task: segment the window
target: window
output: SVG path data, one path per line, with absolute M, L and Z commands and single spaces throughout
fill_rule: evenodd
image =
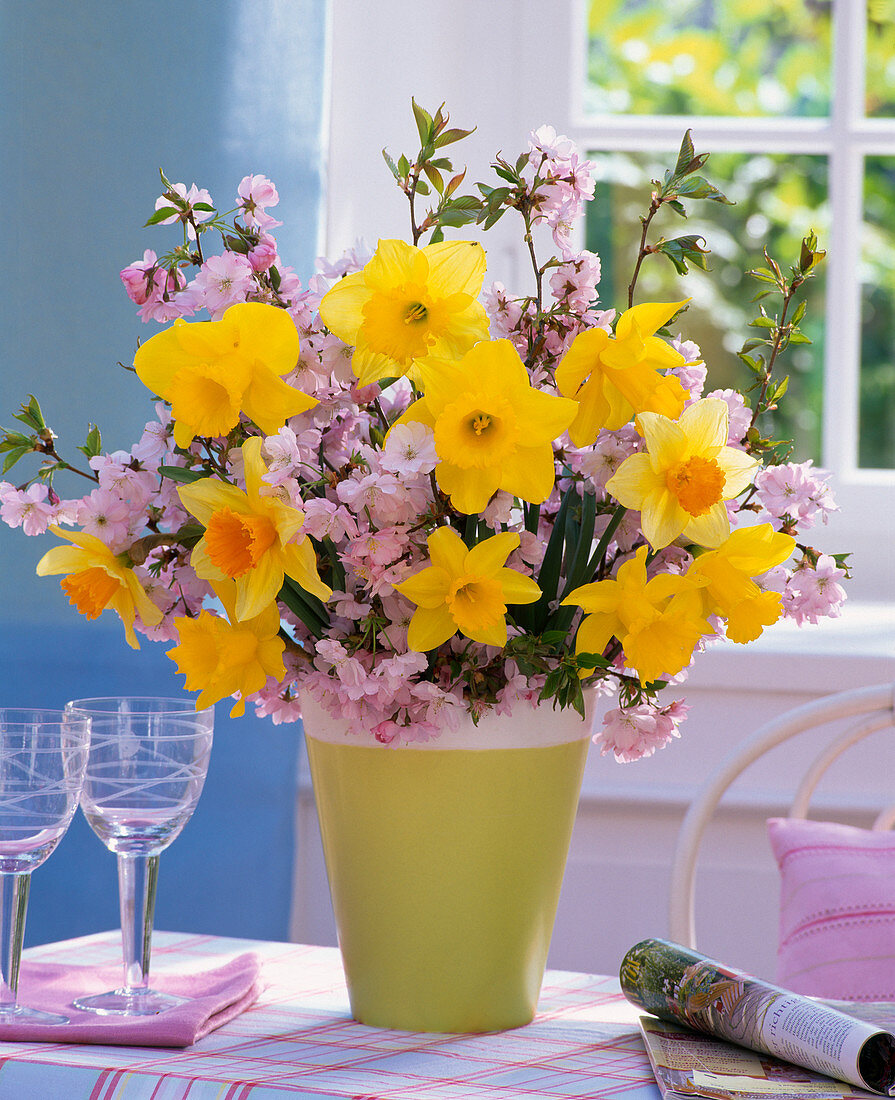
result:
M 706 320 L 699 337 L 715 386 L 743 385 L 747 376 L 735 353 L 752 331 L 746 327 L 756 283 L 741 280 L 743 268 L 759 265 L 764 242 L 784 265 L 794 261 L 801 238 L 813 227 L 828 253 L 823 275 L 812 284 L 807 330 L 814 344 L 791 350 L 782 368 L 791 378 L 790 417 L 778 429 L 796 437 L 797 459 L 812 457 L 833 473 L 840 512 L 814 542 L 824 550 L 854 549 L 852 599 L 894 599 L 891 545 L 895 539 L 895 30 L 895 4 L 887 0 L 561 0 L 546 7 L 537 0 L 505 0 L 490 6 L 471 0 L 427 0 L 418 6 L 419 24 L 439 50 L 397 47 L 392 33 L 402 18 L 399 0 L 384 0 L 372 17 L 359 4 L 335 5 L 329 217 L 329 247 L 349 245 L 355 236 L 404 232 L 406 219 L 379 164 L 381 145 L 412 141 L 409 100 L 447 104 L 458 125 L 479 125 L 465 152 L 475 177 L 497 149 L 523 146 L 528 131 L 547 121 L 569 136 L 598 164 L 598 199 L 591 204 L 587 242 L 604 260 L 601 299 L 606 306 L 623 304 L 618 287 L 629 280 L 632 220 L 647 205 L 649 176 L 671 164 L 685 130 L 691 129 L 697 150 L 713 154 L 706 172 L 738 204 L 731 208 L 695 202 L 688 223 L 662 222 L 665 235 L 703 231 L 713 252 L 711 278 L 689 275 L 684 290 L 695 297 L 687 332 L 700 311 Z M 508 258 L 516 245 L 503 221 L 487 239 L 489 262 L 508 285 L 525 286 L 525 257 L 518 258 L 515 283 Z M 642 289 L 659 297 L 676 279 L 672 266 L 658 256 L 644 271 Z M 378 39 L 390 60 L 390 79 L 372 84 L 363 77 L 365 59 Z M 368 177 L 356 175 L 359 158 Z

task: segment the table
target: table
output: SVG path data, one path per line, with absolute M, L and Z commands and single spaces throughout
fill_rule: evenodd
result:
M 153 975 L 207 959 L 209 968 L 250 950 L 263 959 L 262 974 L 268 985 L 253 1008 L 185 1050 L 80 1045 L 0 1043 L 0 1100 L 269 1100 L 339 1098 L 366 1100 L 526 1100 L 533 1098 L 580 1098 L 660 1100 L 636 1024 L 637 1010 L 623 999 L 616 979 L 548 970 L 536 1019 L 526 1027 L 500 1033 L 464 1036 L 423 1034 L 368 1028 L 351 1020 L 339 953 L 333 948 L 156 932 L 153 939 Z M 111 932 L 27 950 L 28 957 L 55 962 L 69 960 L 92 965 L 113 964 L 120 954 L 120 934 Z

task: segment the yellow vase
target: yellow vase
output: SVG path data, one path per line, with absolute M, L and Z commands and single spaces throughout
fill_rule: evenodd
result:
M 590 727 L 573 713 L 523 707 L 519 717 L 490 717 L 420 746 L 385 747 L 351 732 L 309 700 L 302 700 L 307 743 L 331 893 L 353 1015 L 360 1023 L 416 1031 L 476 1032 L 511 1028 L 531 1021 L 537 1005 L 576 810 Z

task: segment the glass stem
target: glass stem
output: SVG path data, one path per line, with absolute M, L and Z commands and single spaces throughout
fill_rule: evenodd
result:
M 20 961 L 30 885 L 30 873 L 15 874 L 5 873 L 0 876 L 0 943 L 2 947 L 2 958 L 0 962 L 0 1005 L 16 1005 Z
M 129 994 L 140 995 L 149 989 L 149 972 L 159 856 L 128 853 L 118 853 L 118 869 L 124 972 L 124 989 Z

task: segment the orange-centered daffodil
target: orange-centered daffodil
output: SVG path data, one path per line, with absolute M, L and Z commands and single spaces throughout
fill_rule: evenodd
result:
M 737 643 L 746 643 L 759 637 L 764 627 L 775 623 L 782 613 L 782 596 L 778 592 L 762 591 L 752 578 L 763 574 L 788 559 L 794 551 L 796 543 L 794 537 L 775 531 L 768 523 L 734 531 L 717 549 L 701 554 L 690 566 L 686 576 L 699 584 L 706 614 L 716 613 L 726 619 L 726 636 Z
M 541 592 L 534 580 L 504 565 L 508 556 L 520 543 L 519 535 L 511 532 L 500 533 L 485 540 L 468 550 L 460 537 L 450 527 L 440 527 L 429 536 L 428 543 L 431 564 L 394 587 L 417 606 L 408 628 L 408 648 L 414 651 L 425 652 L 436 648 L 459 631 L 463 636 L 484 644 L 503 647 L 507 640 L 506 610 L 508 605 L 532 603 L 540 597 Z
M 225 607 L 229 620 L 203 610 L 197 618 L 180 617 L 175 622 L 180 644 L 168 651 L 167 656 L 177 664 L 178 672 L 185 675 L 185 690 L 201 692 L 196 701 L 197 710 L 209 706 L 227 696 L 238 694 L 239 698 L 230 711 L 230 717 L 241 717 L 245 711 L 245 698 L 262 689 L 270 676 L 280 683 L 286 674 L 282 656 L 286 645 L 279 635 L 280 619 L 277 605 L 273 601 L 258 615 L 239 621 L 235 617 L 236 586 L 232 581 L 214 585 L 215 592 Z
M 730 524 L 724 502 L 734 498 L 747 487 L 759 463 L 745 452 L 726 445 L 728 430 L 728 406 L 719 398 L 705 398 L 687 407 L 676 422 L 655 412 L 639 413 L 636 423 L 646 442 L 646 452 L 630 455 L 606 484 L 607 490 L 623 507 L 640 510 L 642 531 L 654 550 L 665 547 L 681 534 L 691 542 L 707 547 L 718 547 L 730 533 Z
M 140 649 L 133 626 L 137 614 L 147 626 L 156 626 L 164 614 L 149 598 L 133 570 L 125 562 L 127 557 L 116 555 L 98 538 L 85 532 L 67 532 L 53 525 L 49 530 L 75 545 L 54 547 L 45 553 L 37 564 L 36 571 L 39 576 L 67 574 L 60 582 L 72 605 L 88 619 L 96 619 L 105 608 L 114 609 L 123 623 L 128 644 L 135 649 Z
M 328 329 L 354 348 L 352 367 L 363 386 L 382 379 L 407 374 L 415 364 L 429 355 L 458 358 L 477 341 L 488 338 L 488 318 L 476 295 L 480 294 L 486 268 L 485 252 L 479 243 L 464 241 L 442 242 L 419 248 L 398 240 L 381 240 L 375 253 L 363 270 L 343 277 L 322 299 L 319 312 Z
M 676 377 L 659 373 L 684 364 L 684 357 L 654 333 L 687 303 L 683 301 L 675 303 L 644 303 L 628 310 L 619 317 L 614 336 L 599 328 L 586 329 L 577 335 L 556 370 L 555 378 L 559 392 L 578 401 L 578 412 L 569 430 L 570 439 L 578 447 L 593 445 L 601 429 L 618 430 L 636 413 L 653 411 L 675 420 L 683 410 L 688 394 Z
M 438 485 L 450 497 L 453 507 L 470 515 L 482 511 L 498 488 L 531 503 L 543 503 L 552 491 L 555 476 L 552 441 L 568 427 L 577 412 L 575 402 L 533 389 L 526 369 L 513 345 L 507 339 L 477 343 L 459 362 L 431 361 L 418 369 L 425 396 L 411 405 L 400 421 L 425 423 L 434 429 L 435 447 L 440 460 L 435 472 Z
M 307 537 L 298 535 L 305 519 L 302 511 L 282 501 L 274 489 L 261 480 L 267 469 L 261 454 L 262 439 L 256 436 L 247 440 L 242 447 L 246 491 L 214 478 L 204 478 L 179 488 L 180 498 L 187 510 L 206 527 L 205 534 L 192 551 L 190 563 L 199 577 L 214 582 L 230 579 L 236 582 L 235 615 L 239 621 L 256 617 L 275 599 L 287 574 L 307 591 L 325 601 L 332 592 L 319 578 L 313 546 Z
M 664 676 L 674 676 L 690 663 L 695 645 L 703 634 L 711 633 L 711 626 L 704 620 L 699 590 L 694 581 L 679 575 L 661 574 L 648 581 L 646 565 L 647 546 L 641 546 L 634 557 L 620 565 L 615 578 L 589 584 L 576 589 L 563 600 L 563 605 L 580 606 L 586 613 L 576 637 L 576 653 L 601 654 L 613 636 L 621 643 L 627 665 L 637 670 L 642 683 Z M 582 670 L 581 676 L 589 675 L 590 670 Z
M 276 433 L 289 418 L 317 405 L 317 400 L 287 384 L 282 378 L 296 367 L 299 355 L 299 337 L 293 320 L 287 311 L 265 303 L 251 302 L 232 305 L 219 320 L 189 323 L 181 320 L 147 340 L 136 352 L 133 365 L 143 384 L 171 404 L 175 443 L 186 448 L 196 435 L 210 437 L 226 435 L 238 422 L 241 411 L 267 435 Z

